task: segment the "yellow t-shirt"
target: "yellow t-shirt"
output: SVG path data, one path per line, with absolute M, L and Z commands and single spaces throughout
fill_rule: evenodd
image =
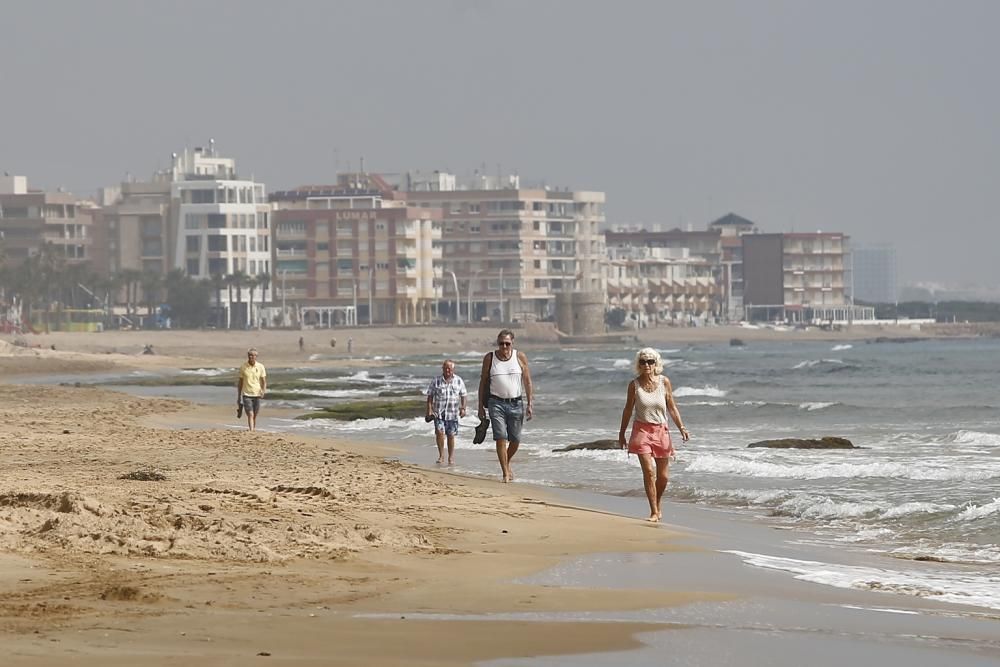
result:
M 241 367 L 239 372 L 239 376 L 242 380 L 242 394 L 246 396 L 256 397 L 261 395 L 261 380 L 266 377 L 266 371 L 263 365 L 258 362 L 251 366 L 248 362 L 244 362 Z

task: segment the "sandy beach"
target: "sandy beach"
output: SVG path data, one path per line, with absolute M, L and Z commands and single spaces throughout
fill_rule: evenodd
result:
M 915 625 L 897 627 L 897 617 L 870 611 L 880 603 L 923 614 L 919 626 L 954 638 L 953 665 L 1000 659 L 1000 648 L 988 638 L 998 623 L 989 613 L 959 629 L 948 628 L 949 606 L 907 597 L 828 589 L 720 559 L 720 541 L 734 526 L 671 514 L 673 523 L 656 527 L 638 519 L 635 499 L 608 499 L 606 506 L 541 489 L 461 476 L 401 463 L 390 446 L 243 430 L 228 409 L 157 398 L 141 398 L 70 382 L 63 386 L 0 384 L 0 629 L 7 665 L 234 665 L 257 659 L 280 665 L 469 665 L 491 660 L 537 660 L 541 656 L 582 656 L 548 664 L 605 664 L 605 653 L 651 649 L 660 633 L 695 627 L 706 636 L 688 645 L 687 664 L 761 664 L 775 647 L 757 644 L 755 625 L 746 619 L 723 623 L 705 609 L 777 610 L 768 622 L 801 641 L 802 618 L 819 627 L 841 623 L 833 605 L 862 608 L 832 637 L 855 631 L 901 660 L 913 650 L 906 642 Z M 2 344 L 0 362 L 3 375 L 96 373 L 104 370 L 235 366 L 250 345 L 262 349 L 262 362 L 276 366 L 300 364 L 367 365 L 373 357 L 440 348 L 444 357 L 451 345 L 488 350 L 495 331 L 491 329 L 411 329 L 359 331 L 350 356 L 345 351 L 348 332 L 127 332 L 30 336 L 28 348 Z M 702 340 L 706 330 L 725 340 L 733 331 L 680 329 L 665 332 L 670 342 Z M 725 663 L 712 657 L 722 635 L 735 640 L 731 654 L 755 659 Z M 660 586 L 645 586 L 635 574 L 652 565 L 668 573 Z M 543 573 L 569 563 L 587 575 L 547 581 Z M 905 664 L 937 656 L 938 644 Z M 809 645 L 785 656 L 809 656 Z M 156 355 L 138 354 L 151 343 Z

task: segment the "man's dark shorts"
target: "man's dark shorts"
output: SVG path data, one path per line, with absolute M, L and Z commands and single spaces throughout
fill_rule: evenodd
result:
M 502 399 L 491 395 L 488 400 L 488 408 L 494 440 L 504 440 L 519 443 L 524 419 L 524 405 L 522 399 Z
M 245 413 L 255 415 L 259 413 L 260 405 L 260 397 L 243 395 L 242 399 Z
M 447 420 L 439 418 L 435 418 L 434 421 L 436 431 L 443 432 L 447 435 L 453 436 L 457 435 L 459 423 L 458 420 Z

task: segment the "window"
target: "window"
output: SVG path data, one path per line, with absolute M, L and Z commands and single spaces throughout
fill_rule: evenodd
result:
M 250 237 L 249 242 L 249 250 L 252 252 L 256 252 L 257 244 L 257 238 L 255 237 Z
M 354 263 L 353 264 L 353 260 L 347 259 L 338 259 L 336 266 L 338 272 L 352 272 Z
M 226 259 L 222 258 L 210 258 L 208 261 L 208 274 L 213 276 L 216 275 L 226 275 L 228 272 Z
M 250 275 L 255 275 L 257 272 L 257 261 L 255 260 L 250 260 L 249 263 L 249 271 Z
M 162 240 L 158 237 L 142 238 L 142 255 L 147 257 L 152 256 L 162 256 Z
M 214 235 L 208 237 L 208 251 L 213 252 L 219 252 L 226 251 L 228 248 L 227 236 L 223 235 Z
M 200 242 L 201 238 L 198 236 L 186 236 L 186 251 L 190 253 L 191 252 L 200 252 L 201 246 Z
M 205 189 L 207 190 L 194 190 L 192 193 L 192 203 L 215 203 L 222 200 L 217 199 L 215 191 Z
M 226 214 L 207 214 L 208 228 L 213 229 L 220 229 L 226 227 Z
M 197 258 L 187 259 L 186 266 L 186 270 L 188 275 L 193 276 L 199 276 L 199 261 Z
M 328 251 L 329 247 L 329 243 L 327 242 L 319 242 L 316 247 L 318 251 Z
M 142 234 L 148 236 L 161 234 L 161 220 L 157 217 L 146 216 L 141 219 Z
M 185 229 L 192 229 L 196 230 L 201 228 L 202 222 L 205 217 L 200 215 L 194 214 L 187 214 L 185 217 Z
M 286 234 L 304 234 L 306 230 L 306 225 L 304 221 L 286 221 L 278 223 L 277 230 L 279 234 L 285 233 Z

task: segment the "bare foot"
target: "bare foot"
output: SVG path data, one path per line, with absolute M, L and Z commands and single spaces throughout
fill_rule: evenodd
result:
M 454 465 L 454 461 L 453 459 L 449 459 L 447 464 L 448 466 L 452 466 Z
M 439 466 L 444 464 L 444 460 L 443 458 L 439 458 L 436 460 L 436 464 L 439 465 Z
M 654 513 L 650 515 L 647 519 L 648 522 L 659 522 L 660 518 L 660 516 L 659 515 Z

